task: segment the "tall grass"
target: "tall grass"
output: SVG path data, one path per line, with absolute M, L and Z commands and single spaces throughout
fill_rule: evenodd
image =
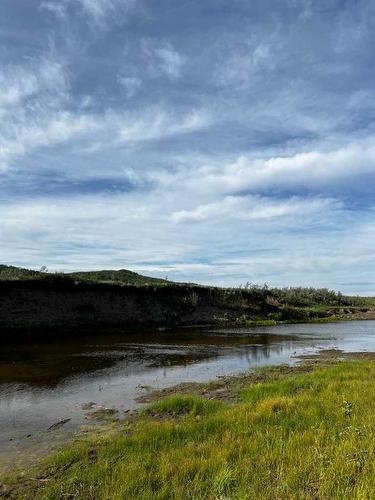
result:
M 318 368 L 311 372 L 283 376 L 276 380 L 249 386 L 242 391 L 239 402 L 231 406 L 190 396 L 176 396 L 158 403 L 152 407 L 136 422 L 126 424 L 119 435 L 99 441 L 91 440 L 80 443 L 60 453 L 51 460 L 42 486 L 34 489 L 29 485 L 17 491 L 18 498 L 77 499 L 320 499 L 375 499 L 375 363 L 362 361 L 343 363 L 329 368 Z

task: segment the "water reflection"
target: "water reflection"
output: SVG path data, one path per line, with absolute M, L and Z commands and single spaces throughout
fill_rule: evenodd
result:
M 2 346 L 0 357 L 0 384 L 15 383 L 38 387 L 55 387 L 65 378 L 99 371 L 116 366 L 123 370 L 128 368 L 131 372 L 143 371 L 145 367 L 154 368 L 161 366 L 183 366 L 226 355 L 251 356 L 258 351 L 257 357 L 269 357 L 271 352 L 267 347 L 274 349 L 280 344 L 289 349 L 288 342 L 299 342 L 297 336 L 269 334 L 244 330 L 224 331 L 205 330 L 184 330 L 167 333 L 152 332 L 139 334 L 113 334 L 109 335 L 83 336 L 79 340 L 68 338 L 58 342 L 21 343 Z
M 289 325 L 251 329 L 219 329 L 179 330 L 161 333 L 127 334 L 120 332 L 108 332 L 98 335 L 79 335 L 59 341 L 24 343 L 0 347 L 0 447 L 4 450 L 19 443 L 28 435 L 39 436 L 58 420 L 71 418 L 65 429 L 72 430 L 86 420 L 81 404 L 91 401 L 99 406 L 112 407 L 124 410 L 134 407 L 136 397 L 142 394 L 144 387 L 162 388 L 186 381 L 204 381 L 223 375 L 240 372 L 257 366 L 294 362 L 294 356 L 311 352 L 319 348 L 338 348 L 350 351 L 375 350 L 375 321 L 321 325 Z

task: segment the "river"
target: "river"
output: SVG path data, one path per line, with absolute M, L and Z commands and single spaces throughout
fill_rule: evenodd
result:
M 181 382 L 206 381 L 219 376 L 239 373 L 260 366 L 298 362 L 298 356 L 313 353 L 323 349 L 339 349 L 350 352 L 375 351 L 375 321 L 354 321 L 326 324 L 310 324 L 282 325 L 247 329 L 219 328 L 186 329 L 164 332 L 148 332 L 140 333 L 110 332 L 85 335 L 79 332 L 72 336 L 53 341 L 19 342 L 0 346 L 0 461 L 14 453 L 21 457 L 37 444 L 49 447 L 52 434 L 54 443 L 65 439 L 83 424 L 88 422 L 89 409 L 116 408 L 119 417 L 124 416 L 126 411 L 137 407 L 137 398 L 149 390 L 171 386 Z M 63 419 L 66 423 L 54 431 L 47 429 Z

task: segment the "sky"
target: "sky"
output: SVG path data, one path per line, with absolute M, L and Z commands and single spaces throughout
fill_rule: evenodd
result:
M 123 268 L 172 280 L 235 286 L 249 282 L 274 286 L 322 286 L 352 294 L 375 294 L 375 3 L 370 0 L 62 0 L 0 0 L 0 263 L 37 269 L 44 266 L 53 271 Z

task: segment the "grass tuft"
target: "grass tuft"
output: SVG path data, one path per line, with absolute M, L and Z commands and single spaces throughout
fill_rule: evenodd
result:
M 194 396 L 186 395 L 175 395 L 177 396 L 172 396 L 157 402 L 151 405 L 145 410 L 145 414 L 153 415 L 158 414 L 164 415 L 179 416 L 185 415 L 196 416 L 212 414 L 223 406 L 219 401 L 211 401 Z

